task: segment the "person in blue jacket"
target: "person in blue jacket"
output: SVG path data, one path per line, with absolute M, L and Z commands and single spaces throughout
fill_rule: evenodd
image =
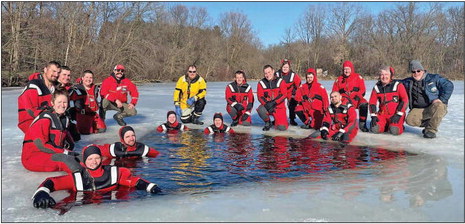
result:
M 448 101 L 452 94 L 454 87 L 452 82 L 438 74 L 431 74 L 426 71 L 418 60 L 412 60 L 409 65 L 409 69 L 412 74 L 412 76 L 403 80 L 402 81 L 406 89 L 409 99 L 409 112 L 406 118 L 406 123 L 411 126 L 424 127 L 423 134 L 423 138 L 435 138 L 438 131 L 438 128 L 443 118 L 447 113 L 447 107 Z

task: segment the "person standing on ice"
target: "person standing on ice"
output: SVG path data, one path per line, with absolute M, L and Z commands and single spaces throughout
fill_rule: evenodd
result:
M 296 92 L 298 88 L 299 88 L 301 84 L 301 80 L 298 74 L 292 71 L 291 66 L 291 61 L 287 59 L 282 59 L 281 62 L 281 68 L 277 71 L 276 72 L 276 76 L 283 79 L 285 83 L 287 90 L 287 105 L 289 112 L 289 123 L 293 126 L 297 126 L 297 123 L 295 121 L 296 115 L 295 110 L 298 103 L 295 99 Z
M 395 72 L 393 68 L 388 66 L 382 66 L 379 70 L 379 80 L 375 85 L 372 91 L 369 101 L 369 106 L 371 118 L 370 129 L 373 133 L 379 133 L 388 132 L 394 135 L 399 135 L 403 133 L 404 129 L 403 125 L 405 117 L 405 111 L 408 104 L 408 97 L 405 88 L 401 82 L 392 80 Z M 377 112 L 376 109 L 379 101 L 379 109 Z
M 273 122 L 276 128 L 281 131 L 287 130 L 288 126 L 286 111 L 285 100 L 287 96 L 287 88 L 285 83 L 283 79 L 276 76 L 274 69 L 271 65 L 265 65 L 263 69 L 264 73 L 264 78 L 259 81 L 257 85 L 257 97 L 261 105 L 256 109 L 260 117 L 266 123 L 262 131 L 268 131 L 273 125 Z M 270 116 L 273 116 L 275 120 L 271 122 Z
M 447 113 L 447 105 L 454 89 L 454 86 L 452 82 L 438 74 L 431 74 L 426 71 L 418 60 L 412 60 L 409 65 L 409 69 L 412 74 L 412 76 L 403 80 L 402 81 L 406 89 L 409 99 L 409 112 L 406 118 L 406 123 L 411 126 L 424 127 L 423 134 L 423 138 L 435 138 L 438 131 L 438 128 L 443 118 Z
M 247 83 L 245 73 L 240 70 L 235 72 L 235 81 L 227 85 L 225 91 L 225 98 L 227 102 L 226 110 L 231 117 L 233 121 L 231 124 L 231 127 L 241 124 L 245 126 L 251 126 L 251 111 L 253 107 L 254 102 L 254 98 L 253 91 L 250 85 Z
M 167 119 L 166 123 L 159 125 L 156 130 L 158 131 L 156 132 L 171 133 L 176 133 L 180 131 L 185 131 L 189 130 L 187 126 L 183 124 L 178 122 L 177 116 L 175 112 L 173 111 L 168 111 L 167 114 Z
M 329 101 L 326 90 L 318 81 L 316 71 L 312 68 L 308 68 L 306 76 L 306 83 L 302 84 L 299 88 L 296 93 L 295 99 L 297 100 L 298 104 L 296 108 L 296 113 L 301 120 L 305 124 L 300 127 L 306 129 L 312 128 L 317 130 L 321 127 L 324 116 L 327 110 L 329 105 Z
M 185 75 L 181 76 L 177 81 L 173 96 L 173 100 L 175 105 L 175 111 L 180 118 L 183 123 L 191 123 L 199 125 L 203 125 L 203 122 L 199 120 L 200 116 L 201 116 L 206 104 L 206 100 L 205 99 L 207 91 L 206 90 L 207 86 L 206 82 L 197 72 L 197 67 L 194 65 L 189 65 Z
M 330 94 L 331 103 L 324 117 L 322 126 L 319 131 L 316 131 L 309 136 L 311 138 L 317 138 L 321 137 L 322 139 L 326 140 L 330 139 L 334 141 L 338 141 L 347 144 L 351 142 L 354 139 L 358 132 L 357 122 L 356 124 L 357 115 L 355 109 L 352 105 L 349 100 L 343 100 L 342 96 L 339 92 L 335 91 Z
M 102 97 L 102 102 L 100 112 L 100 117 L 105 121 L 106 110 L 113 110 L 118 111 L 113 117 L 121 127 L 127 125 L 123 118 L 136 115 L 137 111 L 135 107 L 138 101 L 139 93 L 136 85 L 129 79 L 124 76 L 125 68 L 122 64 L 117 64 L 114 68 L 113 72 L 102 83 L 100 92 Z M 126 102 L 128 102 L 127 95 L 130 94 L 131 98 L 130 104 Z
M 84 169 L 67 175 L 47 178 L 37 189 L 32 198 L 34 208 L 44 208 L 53 207 L 56 203 L 54 199 L 50 196 L 51 192 L 63 190 L 67 190 L 75 192 L 90 192 L 94 191 L 105 192 L 115 190 L 120 186 L 134 187 L 138 190 L 144 190 L 153 194 L 160 193 L 161 189 L 155 184 L 141 178 L 132 175 L 130 169 L 108 165 L 102 165 L 102 154 L 99 148 L 94 145 L 88 145 L 82 151 L 82 161 L 81 165 Z
M 214 114 L 213 119 L 213 124 L 208 127 L 205 128 L 204 131 L 205 134 L 224 133 L 234 133 L 234 130 L 225 124 L 224 125 L 223 117 L 221 113 L 218 112 Z
M 333 85 L 332 92 L 337 91 L 345 98 L 349 99 L 351 104 L 357 109 L 359 109 L 359 128 L 364 132 L 368 132 L 366 121 L 368 113 L 368 102 L 364 97 L 366 90 L 364 79 L 357 73 L 356 73 L 353 65 L 351 61 L 345 61 L 343 64 L 343 72 L 336 80 Z

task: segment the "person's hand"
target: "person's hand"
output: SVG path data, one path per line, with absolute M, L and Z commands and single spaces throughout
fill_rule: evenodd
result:
M 443 103 L 442 102 L 440 99 L 436 99 L 432 101 L 433 104 L 439 102 Z
M 303 95 L 302 98 L 307 101 L 309 100 L 309 97 L 307 95 Z
M 342 139 L 342 137 L 344 133 L 339 131 L 339 132 L 334 135 L 333 134 L 332 140 L 335 141 L 341 141 Z
M 128 109 L 132 109 L 135 108 L 135 105 L 131 103 L 129 104 L 128 105 Z
M 236 103 L 233 107 L 239 112 L 245 109 L 242 104 L 238 103 Z
M 182 111 L 179 105 L 175 105 L 175 111 L 178 117 L 181 118 L 182 114 Z
M 187 100 L 187 104 L 190 106 L 192 106 L 196 101 L 195 97 L 191 97 Z
M 248 119 L 249 115 L 250 114 L 244 113 L 242 116 L 241 120 L 244 121 L 246 121 Z
M 63 154 L 72 156 L 77 157 L 78 157 L 81 155 L 77 152 L 66 150 L 64 150 Z
M 379 122 L 379 118 L 375 115 L 373 116 L 371 116 L 371 121 L 370 126 L 373 127 L 377 125 L 377 122 Z
M 321 135 L 321 138 L 325 140 L 329 139 L 328 138 L 329 132 L 326 130 L 322 130 L 320 131 Z
M 36 208 L 46 208 L 54 206 L 56 204 L 55 200 L 45 191 L 41 190 L 34 194 L 33 199 L 33 206 Z
M 400 121 L 401 117 L 401 115 L 397 114 L 393 115 L 390 119 L 390 122 L 396 124 Z
M 152 194 L 162 193 L 160 192 L 163 190 L 160 190 L 162 189 L 157 186 L 159 185 L 154 184 L 150 190 L 149 192 Z
M 264 105 L 264 106 L 269 113 L 272 113 L 270 112 L 274 111 L 276 104 L 277 103 L 273 100 L 269 101 Z
M 121 101 L 117 99 L 116 101 L 115 99 L 115 102 L 118 108 L 124 107 L 123 106 L 123 105 Z

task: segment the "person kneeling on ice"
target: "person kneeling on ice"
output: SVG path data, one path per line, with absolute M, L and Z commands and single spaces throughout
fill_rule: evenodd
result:
M 39 208 L 46 208 L 54 206 L 56 202 L 50 195 L 51 192 L 62 190 L 81 191 L 96 191 L 105 192 L 114 190 L 120 186 L 134 187 L 138 190 L 145 190 L 150 193 L 155 194 L 161 192 L 161 189 L 155 184 L 147 181 L 139 177 L 132 176 L 131 171 L 125 168 L 107 165 L 102 165 L 102 155 L 100 149 L 94 145 L 88 145 L 82 151 L 82 161 L 81 166 L 85 167 L 81 171 L 62 176 L 52 177 L 47 178 L 39 187 L 32 197 L 34 207 Z
M 379 70 L 379 80 L 374 87 L 371 94 L 369 102 L 369 107 L 371 114 L 371 119 L 370 130 L 374 133 L 378 133 L 389 132 L 394 135 L 399 135 L 403 133 L 404 129 L 403 125 L 405 117 L 405 111 L 408 104 L 408 96 L 404 86 L 400 81 L 393 81 L 394 69 L 388 66 L 382 66 Z M 379 111 L 376 113 L 376 106 L 379 101 Z
M 176 113 L 173 111 L 168 111 L 167 114 L 167 119 L 166 123 L 159 125 L 156 130 L 158 131 L 156 132 L 169 133 L 176 133 L 179 131 L 185 131 L 189 130 L 187 126 L 183 124 L 178 122 Z
M 234 130 L 228 126 L 224 124 L 223 119 L 223 117 L 221 113 L 218 112 L 214 114 L 213 119 L 214 124 L 210 125 L 210 126 L 205 128 L 204 131 L 205 134 L 224 133 L 234 133 Z
M 346 144 L 351 142 L 355 137 L 357 135 L 358 129 L 356 121 L 357 119 L 357 115 L 353 106 L 348 100 L 342 103 L 342 97 L 339 92 L 333 91 L 330 95 L 331 104 L 328 109 L 323 120 L 323 124 L 319 131 L 316 131 L 309 136 L 311 138 L 317 138 L 321 136 L 321 138 L 327 140 L 329 136 L 333 141 L 339 141 Z
M 156 150 L 142 143 L 136 141 L 136 135 L 134 129 L 130 126 L 122 126 L 119 131 L 120 142 L 116 142 L 112 144 L 95 145 L 101 149 L 102 156 L 109 158 L 118 158 L 139 157 L 157 157 L 160 153 Z

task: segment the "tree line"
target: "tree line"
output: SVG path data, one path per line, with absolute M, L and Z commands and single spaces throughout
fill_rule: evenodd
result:
M 291 24 L 281 36 L 281 43 L 264 47 L 255 33 L 251 22 L 244 13 L 231 11 L 221 15 L 217 22 L 213 22 L 206 9 L 198 7 L 185 7 L 182 3 L 170 6 L 162 2 L 8 2 L 2 1 L 2 86 L 24 85 L 28 75 L 41 70 L 47 61 L 54 60 L 71 67 L 73 76 L 77 78 L 86 68 L 95 72 L 96 83 L 108 76 L 115 64 L 124 64 L 131 79 L 142 82 L 165 81 L 174 81 L 185 72 L 188 65 L 196 64 L 201 75 L 209 81 L 230 81 L 235 71 L 240 69 L 245 71 L 248 79 L 261 79 L 263 65 L 270 64 L 279 68 L 279 61 L 284 58 L 291 59 L 293 70 L 302 75 L 308 67 L 320 68 L 327 71 L 329 79 L 339 74 L 343 60 L 350 60 L 354 63 L 356 71 L 368 78 L 375 78 L 376 71 L 381 64 L 392 65 L 401 77 L 408 77 L 407 65 L 409 60 L 419 59 L 427 70 L 439 73 L 451 79 L 464 79 L 464 6 L 446 8 L 442 3 L 397 3 L 393 9 L 385 10 L 374 16 L 356 3 L 342 2 L 309 6 L 295 24 Z

